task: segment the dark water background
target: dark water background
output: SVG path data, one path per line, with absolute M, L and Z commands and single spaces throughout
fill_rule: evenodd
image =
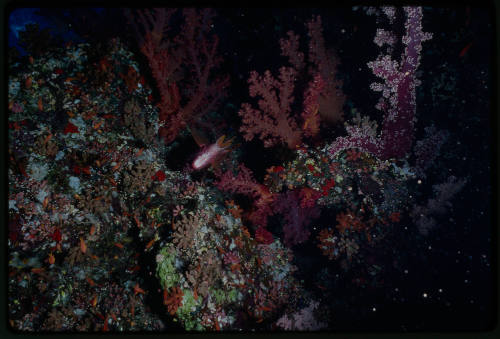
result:
M 453 8 L 424 8 L 423 31 L 434 33 L 433 39 L 424 43 L 419 75 L 423 85 L 417 89 L 417 110 L 416 139 L 423 137 L 423 129 L 431 124 L 450 132 L 446 153 L 442 154 L 424 182 L 422 202 L 431 196 L 433 184 L 443 183 L 450 175 L 468 179 L 467 185 L 453 200 L 454 210 L 439 218 L 440 228 L 425 239 L 414 230 L 394 234 L 394 247 L 382 255 L 387 271 L 376 286 L 359 288 L 347 277 L 329 289 L 328 297 L 336 301 L 334 307 L 346 308 L 346 313 L 336 314 L 338 329 L 368 329 L 449 330 L 484 329 L 492 324 L 494 292 L 491 269 L 495 267 L 492 249 L 492 154 L 492 128 L 497 120 L 491 116 L 491 58 L 492 26 L 491 17 L 486 9 L 457 7 Z M 276 73 L 278 68 L 286 63 L 286 58 L 280 57 L 279 40 L 291 29 L 305 38 L 306 32 L 304 24 L 314 15 L 321 15 L 326 43 L 336 51 L 340 60 L 338 75 L 344 82 L 343 91 L 347 97 L 345 112 L 351 107 L 381 121 L 381 114 L 374 107 L 380 95 L 369 88 L 370 83 L 377 80 L 365 64 L 377 58 L 380 50 L 372 41 L 378 25 L 375 17 L 366 15 L 363 10 L 347 8 L 327 9 L 240 9 L 218 8 L 214 24 L 215 33 L 220 37 L 219 51 L 223 58 L 222 72 L 232 76 L 228 97 L 219 107 L 235 115 L 242 102 L 248 101 L 248 73 L 253 70 L 260 72 L 269 69 Z M 120 9 L 16 9 L 9 17 L 9 47 L 16 48 L 20 55 L 27 54 L 18 43 L 19 33 L 27 23 L 38 23 L 41 28 L 49 28 L 54 36 L 58 36 L 60 43 L 86 41 L 94 45 L 117 35 L 128 43 L 143 67 L 142 71 L 147 78 L 148 64 L 134 43 L 135 39 Z M 295 256 L 301 277 L 313 288 L 323 268 L 331 264 L 311 242 L 296 247 Z M 254 141 L 242 146 L 245 165 L 253 170 L 257 179 L 262 180 L 266 168 L 276 164 L 276 154 Z M 433 90 L 441 76 L 450 87 L 439 91 L 440 97 L 433 96 Z M 340 127 L 331 131 L 330 141 L 344 129 Z M 390 270 L 395 259 L 403 269 Z M 462 57 L 460 52 L 471 42 L 471 46 Z M 302 52 L 308 48 L 302 39 Z M 317 297 L 321 299 L 321 291 L 316 288 Z M 333 216 L 323 215 L 326 220 Z

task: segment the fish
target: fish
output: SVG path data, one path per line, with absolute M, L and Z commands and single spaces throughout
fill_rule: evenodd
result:
M 108 330 L 108 323 L 109 315 L 105 318 L 104 323 L 104 325 L 102 330 L 105 332 L 109 331 Z
M 471 42 L 468 44 L 460 51 L 459 56 L 460 57 L 464 57 L 467 52 L 471 47 L 473 43 Z
M 134 287 L 134 295 L 137 295 L 139 293 L 144 294 L 146 293 L 141 287 L 140 289 L 138 282 Z
M 91 303 L 92 307 L 96 307 L 97 303 L 97 295 L 94 295 L 93 300 L 92 298 Z
M 80 239 L 80 248 L 82 252 L 82 253 L 86 253 L 87 247 L 85 243 L 85 242 L 81 236 Z
M 32 83 L 32 79 L 33 78 L 29 77 L 25 80 L 25 87 L 29 89 L 31 87 Z
M 156 238 L 154 238 L 150 241 L 149 241 L 145 247 L 146 250 L 150 248 L 154 243 L 156 240 Z
M 91 285 L 89 286 L 94 286 L 95 284 L 95 282 L 90 277 L 86 277 L 87 282 Z
M 209 166 L 214 165 L 218 162 L 230 151 L 230 147 L 232 143 L 233 138 L 225 141 L 225 135 L 222 135 L 215 143 L 208 146 L 202 145 L 202 149 L 196 157 L 192 163 L 192 168 L 195 170 L 200 170 Z

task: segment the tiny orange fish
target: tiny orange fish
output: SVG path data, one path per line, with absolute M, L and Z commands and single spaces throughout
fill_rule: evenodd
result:
M 104 122 L 102 121 L 97 123 L 92 127 L 97 130 L 102 124 Z
M 81 236 L 80 239 L 80 248 L 82 252 L 82 253 L 86 253 L 87 247 L 85 243 L 85 242 Z
M 141 287 L 140 289 L 138 282 L 134 287 L 134 295 L 136 295 L 140 293 L 143 294 L 145 294 L 145 292 Z
M 120 165 L 118 162 L 114 167 L 113 165 L 112 171 L 116 171 L 116 169 L 118 169 Z
M 55 262 L 55 258 L 53 254 L 51 253 L 50 252 L 48 260 L 51 265 L 53 265 Z
M 137 224 L 137 225 L 140 229 L 141 226 L 141 223 L 137 216 L 138 215 L 134 215 L 134 219 Z
M 68 111 L 66 112 L 69 117 L 73 118 L 75 115 L 75 114 L 70 111 Z
M 157 239 L 151 239 L 153 240 L 149 241 L 145 248 L 148 249 L 153 245 L 156 240 Z
M 38 109 L 41 111 L 43 111 L 43 104 L 42 97 L 40 97 L 37 103 Z
M 29 89 L 31 87 L 32 83 L 32 79 L 33 78 L 29 77 L 25 80 L 25 87 Z
M 106 332 L 108 331 L 108 322 L 109 316 L 106 316 L 105 320 L 104 321 L 103 331 Z
M 115 243 L 114 245 L 119 248 L 121 249 L 125 246 L 123 244 L 119 243 Z
M 91 285 L 89 286 L 94 286 L 95 284 L 95 283 L 90 277 L 86 277 L 87 282 Z
M 97 295 L 95 295 L 91 301 L 91 303 L 92 307 L 96 307 L 97 303 Z
M 44 144 L 46 144 L 50 139 L 51 141 L 51 139 L 53 135 L 51 133 L 48 135 L 47 136 L 44 140 Z
M 46 208 L 48 204 L 48 200 L 49 202 L 48 196 L 44 199 L 43 204 L 43 209 L 47 209 Z
M 42 268 L 33 268 L 32 267 L 31 272 L 39 274 L 43 272 L 44 270 L 43 266 Z
M 114 186 L 118 186 L 117 185 L 116 181 L 112 178 L 109 178 L 110 183 Z
M 471 42 L 468 44 L 460 51 L 459 56 L 459 57 L 463 57 L 467 52 L 469 50 L 473 43 Z
M 140 266 L 138 265 L 137 265 L 133 267 L 128 269 L 129 271 L 134 272 L 140 270 Z
M 96 229 L 95 225 L 92 225 L 90 229 L 90 235 L 91 235 L 95 234 L 96 230 Z
M 328 289 L 327 288 L 321 285 L 317 284 L 317 288 L 318 287 L 322 290 L 324 291 Z

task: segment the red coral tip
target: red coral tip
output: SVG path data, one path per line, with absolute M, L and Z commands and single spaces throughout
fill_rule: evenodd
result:
M 73 133 L 79 133 L 78 127 L 73 124 L 70 122 L 69 121 L 65 128 L 63 132 L 64 134 Z

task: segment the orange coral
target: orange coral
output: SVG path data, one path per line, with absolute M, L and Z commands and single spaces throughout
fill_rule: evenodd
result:
M 174 315 L 179 307 L 182 305 L 182 301 L 184 293 L 183 292 L 179 287 L 174 287 L 170 293 L 167 292 L 167 290 L 164 290 L 164 305 L 166 305 L 169 313 L 172 315 Z

